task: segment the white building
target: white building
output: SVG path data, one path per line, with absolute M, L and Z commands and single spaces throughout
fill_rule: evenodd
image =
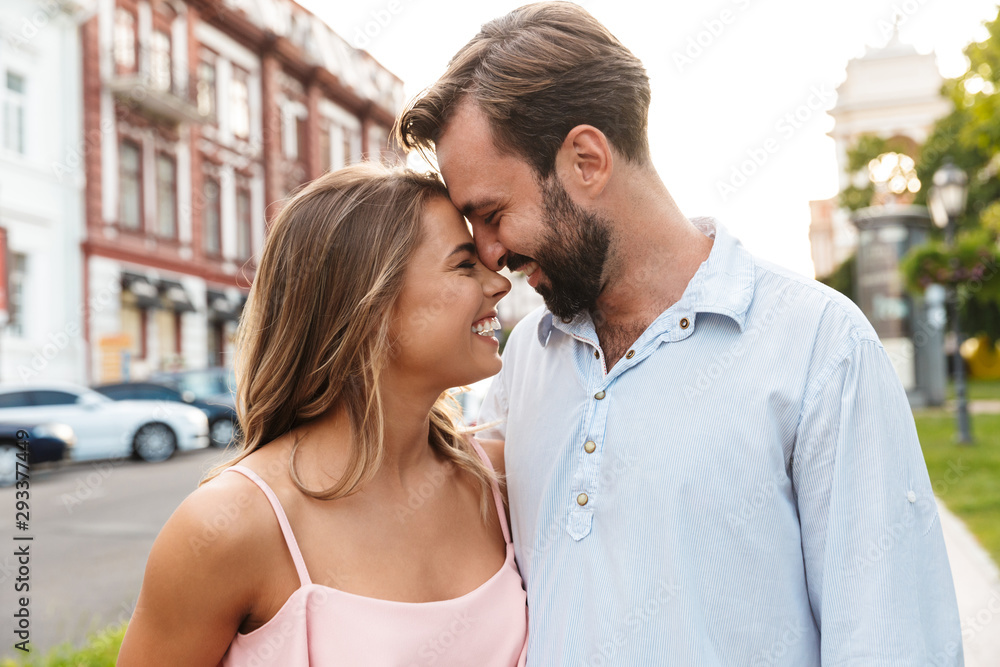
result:
M 0 383 L 59 378 L 80 381 L 85 377 L 85 347 L 81 338 L 84 296 L 80 279 L 82 272 L 80 244 L 83 232 L 84 146 L 83 137 L 79 26 L 83 9 L 71 2 L 19 0 L 4 0 L 0 5 L 0 227 L 7 228 L 10 311 L 8 324 L 0 329 Z
M 865 56 L 848 62 L 845 81 L 837 88 L 837 104 L 828 112 L 836 122 L 829 134 L 835 141 L 842 190 L 851 184 L 852 175 L 847 173 L 847 152 L 862 135 L 874 135 L 887 139 L 894 139 L 915 149 L 925 141 L 936 120 L 949 112 L 951 106 L 940 94 L 943 79 L 938 69 L 935 54 L 919 54 L 914 47 L 900 42 L 896 33 L 884 47 L 867 49 Z M 850 222 L 848 212 L 840 208 L 835 199 L 811 202 L 812 216 L 810 235 L 815 272 L 818 277 L 829 275 L 838 265 L 853 253 L 857 243 L 856 230 Z M 863 186 L 866 175 L 861 175 L 857 186 Z

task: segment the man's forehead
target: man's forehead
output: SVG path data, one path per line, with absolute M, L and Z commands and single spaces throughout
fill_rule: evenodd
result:
M 462 102 L 444 127 L 435 147 L 438 165 L 454 205 L 465 215 L 496 203 L 500 195 L 497 188 L 501 185 L 501 174 L 508 173 L 517 157 L 502 153 L 495 146 L 487 117 L 472 102 Z

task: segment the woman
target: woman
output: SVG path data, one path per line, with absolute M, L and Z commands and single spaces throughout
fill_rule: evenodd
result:
M 214 469 L 168 520 L 152 548 L 138 602 L 119 655 L 119 665 L 423 665 L 523 665 L 526 633 L 526 602 L 511 546 L 496 475 L 480 445 L 459 431 L 445 391 L 499 372 L 496 306 L 511 284 L 479 263 L 467 226 L 436 178 L 362 164 L 325 175 L 294 196 L 272 223 L 238 332 L 236 376 L 242 447 L 234 459 Z M 502 450 L 491 458 L 502 465 Z

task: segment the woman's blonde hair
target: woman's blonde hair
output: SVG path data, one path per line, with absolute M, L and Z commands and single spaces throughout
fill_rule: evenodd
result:
M 331 487 L 317 492 L 305 487 L 295 469 L 296 440 L 289 456 L 288 473 L 301 492 L 318 499 L 345 498 L 373 478 L 383 459 L 385 420 L 380 380 L 393 350 L 393 308 L 402 289 L 407 265 L 422 238 L 421 217 L 426 203 L 433 197 L 448 197 L 445 187 L 437 177 L 365 162 L 326 174 L 305 186 L 289 200 L 271 224 L 249 296 L 240 319 L 236 339 L 236 405 L 240 433 L 236 456 L 207 472 L 202 484 L 283 434 L 341 405 L 347 412 L 354 442 L 343 476 Z M 430 444 L 437 453 L 471 475 L 480 485 L 484 518 L 492 504 L 492 486 L 497 475 L 479 458 L 458 422 L 457 403 L 446 393 L 437 399 L 430 413 Z

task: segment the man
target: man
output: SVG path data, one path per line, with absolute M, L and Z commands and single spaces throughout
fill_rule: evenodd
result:
M 399 130 L 404 146 L 434 152 L 453 201 L 471 222 L 481 261 L 493 269 L 523 270 L 546 304 L 514 329 L 479 421 L 501 421 L 514 542 L 529 601 L 529 665 L 675 665 L 680 666 L 961 665 L 963 661 L 957 605 L 932 490 L 904 392 L 873 329 L 851 301 L 817 283 L 751 256 L 723 226 L 710 219 L 690 221 L 681 213 L 651 164 L 646 137 L 649 84 L 642 64 L 588 13 L 571 3 L 532 4 L 491 22 L 453 58 L 445 75 L 401 115 Z

